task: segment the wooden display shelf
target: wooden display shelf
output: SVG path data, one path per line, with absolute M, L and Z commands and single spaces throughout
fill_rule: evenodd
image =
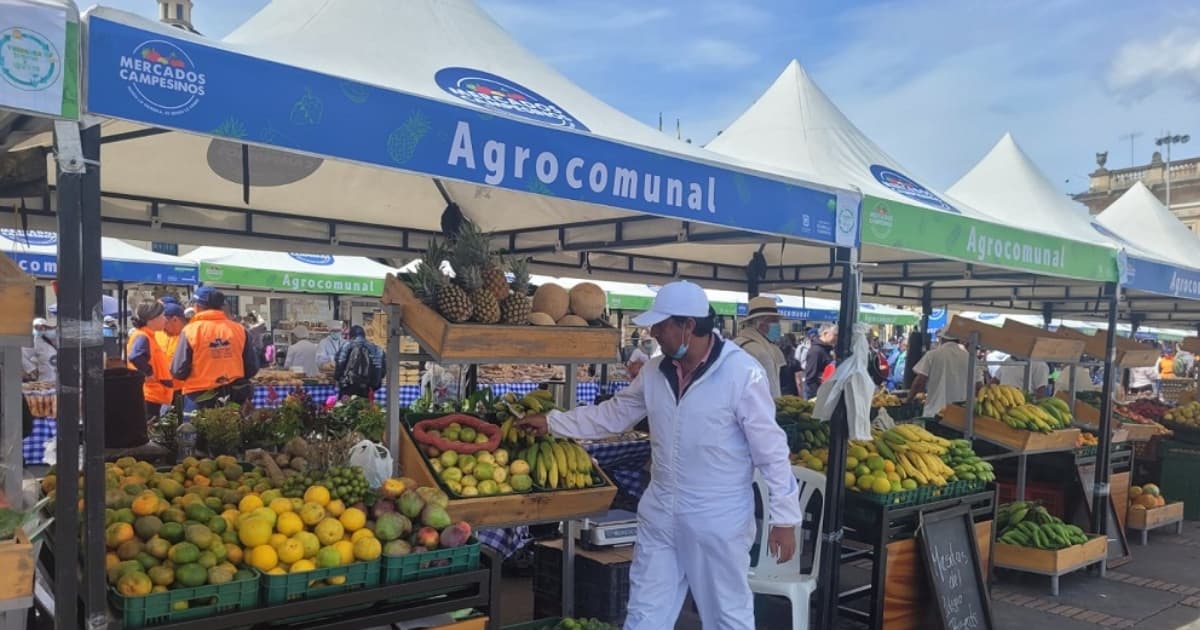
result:
M 997 419 L 976 414 L 973 427 L 975 436 L 1019 453 L 1049 452 L 1073 450 L 1080 432 L 1078 428 L 1056 430 L 1049 433 L 1041 433 L 1020 429 L 1015 429 Z M 966 431 L 966 409 L 957 405 L 949 405 L 942 412 L 942 424 L 960 431 Z
M 619 357 L 620 333 L 615 328 L 595 327 L 519 326 L 471 324 L 453 324 L 420 301 L 404 283 L 393 274 L 387 274 L 382 302 L 400 307 L 400 324 L 437 362 L 454 363 L 529 363 L 574 364 L 615 362 Z M 29 331 L 26 321 L 25 334 Z
M 994 546 L 993 557 L 995 567 L 1048 576 L 1051 578 L 1051 594 L 1057 596 L 1059 592 L 1059 577 L 1094 564 L 1099 564 L 1103 576 L 1108 550 L 1107 535 L 1089 535 L 1089 542 L 1057 550 L 1051 550 L 1007 544 L 997 541 Z
M 1159 357 L 1159 351 L 1137 341 L 1125 337 L 1115 336 L 1116 364 L 1124 368 L 1139 367 L 1146 367 L 1155 365 Z M 1065 338 L 1080 340 L 1085 342 L 1085 352 L 1094 358 L 1101 359 L 1107 355 L 1106 335 L 1089 335 L 1067 327 L 1060 327 L 1057 332 Z
M 946 334 L 956 337 L 965 344 L 972 333 L 978 333 L 979 345 L 989 349 L 1002 351 L 1019 358 L 1055 362 L 1076 362 L 1084 351 L 1085 344 L 1081 341 L 1058 338 L 1053 333 L 1030 327 L 1037 335 L 998 327 L 956 315 L 951 319 Z
M 1072 412 L 1076 426 L 1095 432 L 1099 432 L 1100 416 L 1100 410 L 1080 400 L 1076 400 Z M 1114 420 L 1112 428 L 1112 443 L 1132 441 L 1132 434 L 1124 424 Z M 1069 394 L 1062 392 L 1057 392 L 1055 396 L 1069 404 Z
M 1141 510 L 1128 509 L 1126 513 L 1125 524 L 1126 529 L 1140 532 L 1140 543 L 1143 547 L 1148 543 L 1148 531 L 1175 524 L 1177 534 L 1182 534 L 1184 515 L 1184 502 L 1167 503 L 1163 506 Z
M 1183 339 L 1180 344 L 1181 349 L 1195 354 L 1200 352 L 1200 337 L 1192 336 Z
M 34 583 L 34 570 L 36 563 L 33 545 L 23 529 L 19 526 L 15 531 L 13 539 L 0 542 L 0 576 L 0 602 L 18 598 L 27 598 L 32 596 Z
M 604 471 L 597 468 L 597 472 L 605 480 L 605 485 L 586 489 L 539 492 L 468 498 L 451 498 L 447 510 L 452 520 L 469 522 L 478 527 L 493 527 L 534 523 L 573 520 L 606 512 L 610 507 L 618 489 Z M 438 481 L 405 428 L 400 435 L 401 444 L 398 462 L 403 475 L 411 478 L 421 485 L 439 487 Z
M 1142 425 L 1144 424 L 1122 422 L 1121 425 L 1129 433 L 1129 441 L 1140 442 L 1146 442 L 1163 433 L 1158 427 L 1151 425 Z
M 34 279 L 23 271 L 9 256 L 0 255 L 0 303 L 4 304 L 4 308 L 0 310 L 0 336 L 18 336 L 24 338 L 29 338 L 30 324 L 34 316 Z

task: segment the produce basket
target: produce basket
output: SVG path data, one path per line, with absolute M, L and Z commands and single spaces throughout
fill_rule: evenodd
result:
M 857 492 L 860 496 L 877 505 L 895 507 L 904 507 L 923 504 L 936 500 L 953 498 L 978 492 L 984 489 L 988 483 L 980 480 L 954 480 L 941 487 L 933 486 L 922 486 L 911 490 L 882 494 L 871 492 Z
M 442 549 L 420 553 L 413 553 L 403 556 L 384 556 L 381 560 L 381 579 L 384 584 L 400 583 L 454 574 L 477 569 L 480 563 L 480 543 L 473 535 L 467 544 L 456 548 Z
M 1180 397 L 1186 392 L 1191 391 L 1195 392 L 1197 382 L 1193 379 L 1176 378 L 1174 379 L 1165 379 L 1160 382 L 1160 398 L 1165 401 L 1172 403 L 1180 402 Z
M 357 562 L 335 567 L 282 575 L 262 575 L 263 604 L 270 606 L 279 605 L 292 601 L 317 598 L 361 588 L 378 586 L 380 579 L 380 560 Z M 344 584 L 309 587 L 313 581 L 342 576 L 346 578 Z
M 255 608 L 259 602 L 259 586 L 260 574 L 252 569 L 253 577 L 217 585 L 204 585 L 196 587 L 175 589 L 139 596 L 124 596 L 110 586 L 110 600 L 115 608 L 121 615 L 124 628 L 134 630 L 148 626 L 199 618 L 235 611 Z

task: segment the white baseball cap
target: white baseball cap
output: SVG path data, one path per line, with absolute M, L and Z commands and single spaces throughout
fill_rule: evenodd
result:
M 702 288 L 695 284 L 685 281 L 679 281 L 664 285 L 658 292 L 652 304 L 651 309 L 635 317 L 633 321 L 637 326 L 653 326 L 673 316 L 701 318 L 708 316 L 710 307 L 707 296 Z
M 33 319 L 32 325 L 35 327 L 42 326 L 40 327 L 54 328 L 56 327 L 55 323 L 44 318 L 39 318 Z

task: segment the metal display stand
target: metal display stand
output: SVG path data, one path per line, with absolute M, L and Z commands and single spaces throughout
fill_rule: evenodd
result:
M 24 464 L 22 448 L 22 378 L 23 372 L 21 348 L 31 345 L 29 337 L 0 336 L 0 464 L 4 473 L 4 492 L 10 507 L 20 511 L 24 506 L 22 487 Z M 27 609 L 33 605 L 33 597 L 21 597 L 0 602 L 0 626 L 8 630 L 24 630 L 26 621 Z

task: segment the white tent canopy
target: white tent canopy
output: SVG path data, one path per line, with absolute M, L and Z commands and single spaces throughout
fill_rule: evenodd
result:
M 813 173 L 827 181 L 859 189 L 864 193 L 862 259 L 878 265 L 862 269 L 864 298 L 876 295 L 881 301 L 914 303 L 921 301 L 923 284 L 934 283 L 931 290 L 935 304 L 979 304 L 992 303 L 1039 308 L 1034 302 L 1055 297 L 1061 299 L 1066 287 L 1080 283 L 1048 276 L 1060 275 L 1050 268 L 1029 272 L 995 271 L 1026 268 L 1001 264 L 973 246 L 975 230 L 982 234 L 1006 229 L 1013 235 L 1009 220 L 992 217 L 950 195 L 942 194 L 925 185 L 863 133 L 833 103 L 798 62 L 793 60 L 775 81 L 742 115 L 707 145 L 708 149 L 768 168 Z M 940 241 L 955 241 L 954 247 L 943 246 Z M 933 231 L 938 225 L 945 235 Z
M 786 205 L 762 203 L 754 214 L 780 221 L 784 229 L 755 229 L 733 202 L 724 210 L 697 197 L 701 209 L 680 220 L 673 211 L 651 216 L 627 200 L 648 201 L 652 181 L 671 183 L 671 177 L 651 177 L 652 160 L 624 180 L 633 188 L 620 188 L 616 172 L 590 180 L 594 157 L 568 175 L 571 142 L 603 139 L 617 153 L 633 150 L 738 173 L 714 192 L 736 200 L 756 178 L 781 182 L 780 198 L 803 200 L 807 190 L 849 208 L 858 205 L 855 192 L 828 186 L 813 175 L 776 169 L 764 174 L 731 159 L 676 140 L 634 120 L 596 99 L 524 49 L 470 0 L 417 0 L 379 3 L 371 0 L 275 0 L 219 43 L 110 9 L 94 8 L 87 17 L 163 35 L 199 55 L 190 45 L 210 47 L 345 79 L 340 94 L 320 96 L 294 83 L 296 104 L 285 121 L 232 114 L 205 135 L 161 131 L 130 122 L 109 121 L 104 124 L 104 215 L 107 231 L 136 238 L 214 244 L 402 257 L 424 250 L 429 238 L 443 232 L 442 213 L 451 205 L 496 235 L 498 247 L 533 256 L 533 269 L 545 273 L 572 271 L 619 279 L 690 277 L 711 286 L 742 287 L 749 255 L 714 259 L 706 254 L 711 242 L 783 243 L 783 239 L 763 233 L 805 233 L 780 217 L 832 213 L 805 200 Z M 487 138 L 476 138 L 472 145 L 479 156 L 464 181 L 280 151 L 265 146 L 306 147 L 311 129 L 330 124 L 337 98 L 368 109 L 375 106 L 375 86 L 452 105 L 484 120 L 513 110 L 490 108 L 478 93 L 463 96 L 476 79 L 514 87 L 539 100 L 533 131 L 546 124 L 575 129 L 553 134 L 563 154 L 560 179 L 579 176 L 586 185 L 616 191 L 601 205 L 582 193 L 572 196 L 549 190 L 532 176 L 538 152 L 519 158 L 511 145 L 484 146 Z M 420 111 L 389 111 L 395 131 L 379 141 L 395 169 L 401 169 L 424 132 L 448 147 L 459 141 L 453 128 L 430 130 Z M 828 264 L 827 248 L 800 247 L 801 238 L 789 238 L 787 247 L 766 248 L 771 264 Z M 343 128 L 378 123 L 379 116 L 363 114 L 363 120 L 338 121 Z M 811 230 L 825 229 L 830 241 L 838 230 L 828 218 Z M 93 60 L 92 74 L 117 71 Z M 362 142 L 363 134 L 349 133 L 346 142 Z M 629 250 L 663 244 L 632 257 Z M 23 146 L 49 144 L 45 136 Z M 658 188 L 665 200 L 674 189 Z M 94 84 L 88 103 L 97 101 Z
M 1200 269 L 1200 239 L 1184 224 L 1139 180 L 1115 201 L 1097 216 L 1096 220 L 1106 228 L 1120 235 L 1143 250 L 1160 252 L 1163 257 L 1185 264 L 1195 269 Z
M 332 294 L 381 295 L 383 288 L 383 281 L 388 273 L 396 273 L 395 269 L 363 257 L 258 251 L 203 246 L 182 257 L 198 264 L 200 281 L 209 284 L 254 289 Z

